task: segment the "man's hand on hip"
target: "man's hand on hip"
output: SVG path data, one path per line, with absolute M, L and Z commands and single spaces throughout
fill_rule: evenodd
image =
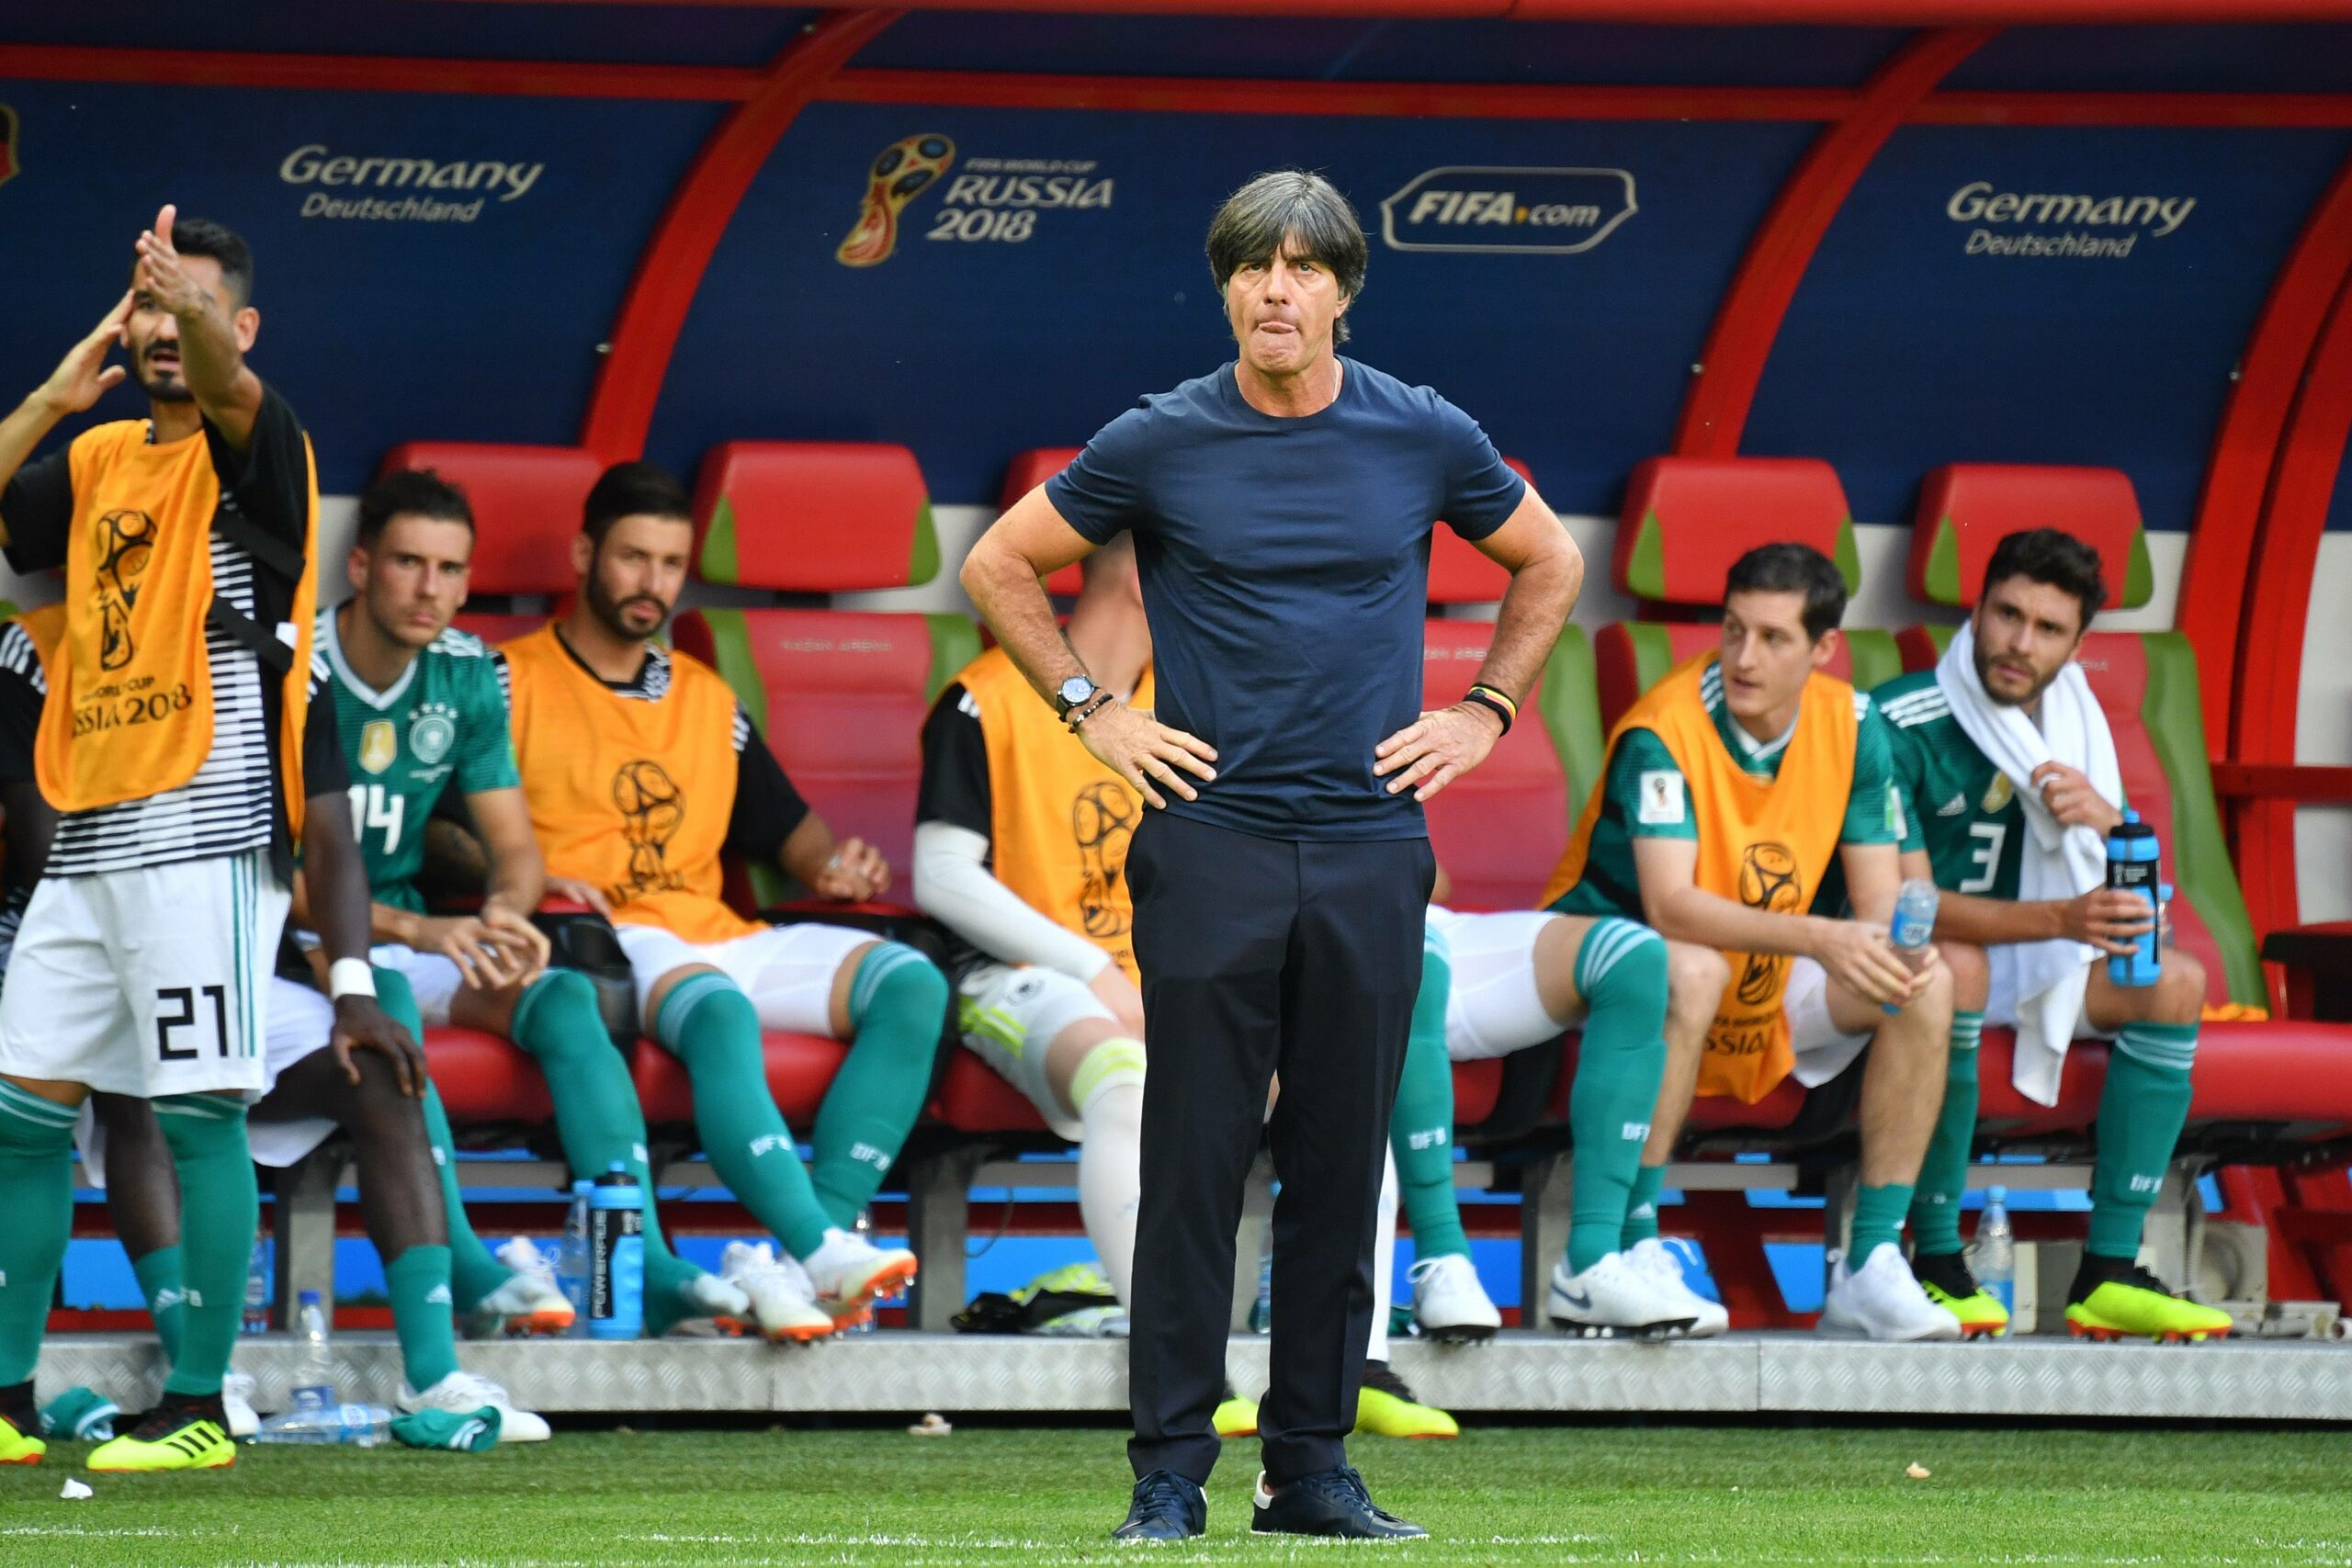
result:
M 1375 750 L 1375 776 L 1391 777 L 1386 792 L 1392 795 L 1412 786 L 1416 802 L 1426 802 L 1461 775 L 1474 769 L 1486 758 L 1501 733 L 1501 719 L 1488 709 L 1467 702 L 1439 710 L 1422 713 L 1415 722 L 1382 741 Z
M 1215 780 L 1216 750 L 1195 736 L 1159 723 L 1151 713 L 1113 702 L 1085 719 L 1076 730 L 1088 751 L 1135 786 L 1150 807 L 1164 807 L 1167 802 L 1156 785 L 1163 785 L 1186 800 L 1197 799 L 1197 792 L 1182 774 L 1189 773 L 1204 783 Z

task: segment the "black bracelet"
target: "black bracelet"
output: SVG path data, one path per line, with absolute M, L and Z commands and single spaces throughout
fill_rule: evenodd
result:
M 1085 704 L 1072 710 L 1066 722 L 1070 732 L 1075 734 L 1083 723 L 1115 700 L 1114 694 L 1107 689 L 1101 689 Z
M 1501 734 L 1507 735 L 1513 723 L 1514 716 L 1503 702 L 1479 687 L 1473 687 L 1464 695 L 1463 702 L 1482 707 L 1497 716 L 1501 724 Z

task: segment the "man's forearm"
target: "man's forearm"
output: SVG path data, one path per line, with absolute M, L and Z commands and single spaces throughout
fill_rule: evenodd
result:
M 1940 893 L 1935 931 L 1937 937 L 1984 946 L 2050 940 L 2063 937 L 2063 903 L 2048 901 L 2022 902 L 1987 898 L 1949 891 Z
M 372 906 L 361 855 L 352 834 L 347 797 L 339 792 L 332 795 L 312 796 L 308 803 L 303 840 L 304 877 L 310 915 L 329 961 L 368 957 L 370 946 Z
M 484 899 L 485 908 L 493 903 L 526 919 L 537 910 L 545 892 L 545 875 L 543 863 L 519 867 L 503 862 L 496 866 Z
M 369 932 L 371 943 L 387 943 L 413 947 L 417 944 L 418 933 L 423 917 L 414 912 L 380 902 L 371 902 L 369 908 Z
M 62 414 L 37 390 L 0 421 L 0 487 L 5 487 L 38 446 L 58 423 Z M 0 518 L 0 544 L 6 543 L 5 518 Z
M 1478 682 L 1499 690 L 1517 702 L 1528 694 L 1548 659 L 1579 592 L 1583 575 L 1582 554 L 1563 536 L 1566 547 L 1532 562 L 1514 573 L 1499 606 L 1493 638 L 1476 678 Z
M 184 378 L 196 401 L 208 414 L 232 402 L 244 367 L 230 321 L 217 300 L 206 296 L 197 307 L 177 317 Z
M 1693 886 L 1676 890 L 1647 904 L 1648 923 L 1667 939 L 1736 952 L 1804 955 L 1813 953 L 1816 918 L 1758 910 Z
M 960 581 L 996 639 L 1035 691 L 1048 700 L 1068 679 L 1088 673 L 1055 620 L 1051 602 L 1030 564 L 1010 551 L 989 547 L 986 536 L 968 558 Z

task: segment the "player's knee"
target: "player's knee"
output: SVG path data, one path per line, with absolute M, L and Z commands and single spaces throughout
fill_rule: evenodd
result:
M 1983 1011 L 1989 995 L 1989 958 L 1982 947 L 1971 943 L 1952 942 L 1938 942 L 1937 947 L 1951 976 L 1951 1005 L 1957 1010 Z
M 1710 947 L 1671 941 L 1665 944 L 1668 998 L 1668 1014 L 1676 1036 L 1691 1040 L 1704 1033 L 1718 1010 L 1723 992 L 1730 979 L 1730 965 L 1722 953 Z
M 536 1015 L 543 1009 L 554 1008 L 576 1015 L 576 1009 L 594 1012 L 603 1020 L 603 998 L 596 984 L 584 974 L 567 968 L 550 968 L 527 988 L 520 1005 L 527 1015 Z M 608 1041 L 600 1036 L 584 1034 L 576 1030 L 530 1028 L 528 1018 L 519 1015 L 514 1025 L 519 1045 L 525 1043 L 543 1064 L 571 1061 L 590 1053 L 609 1054 Z M 521 1036 L 530 1035 L 527 1043 Z
M 2207 973 L 2201 962 L 2192 954 L 2177 949 L 2165 953 L 2162 972 L 2154 993 L 2155 1021 L 2170 1024 L 2192 1024 L 2200 1021 L 2207 990 Z
M 951 989 L 939 968 L 913 948 L 895 942 L 884 942 L 869 951 L 861 962 L 851 998 L 851 1021 L 864 1041 L 866 1021 L 883 1016 L 900 1022 L 929 1026 L 927 1034 L 922 1030 L 889 1030 L 888 1038 L 904 1043 L 910 1055 L 920 1054 L 927 1064 L 936 1037 L 944 1025 Z
M 1082 1111 L 1102 1093 L 1127 1085 L 1140 1090 L 1146 1080 L 1147 1055 L 1142 1041 L 1115 1035 L 1100 1040 L 1088 1049 L 1073 1071 L 1069 1090 L 1072 1106 Z M 1139 1122 L 1140 1098 L 1136 1104 Z
M 1668 1011 L 1669 962 L 1666 942 L 1652 929 L 1629 919 L 1612 919 L 1599 922 L 1586 937 L 1579 964 L 1579 987 L 1592 1010 L 1606 1007 L 1626 1025 L 1623 1037 L 1629 1041 L 1649 1041 L 1662 1032 Z
M 1947 965 L 1939 964 L 1925 975 L 1921 985 L 1903 1010 L 1905 1015 L 1915 1019 L 1922 1032 L 1931 1036 L 1934 1050 L 1939 1054 L 1946 1049 L 1954 1005 L 1955 985 L 1953 971 Z

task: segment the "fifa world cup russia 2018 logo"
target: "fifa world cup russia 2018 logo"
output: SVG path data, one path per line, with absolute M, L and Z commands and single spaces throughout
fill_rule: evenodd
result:
M 613 798 L 622 816 L 629 859 L 627 882 L 614 891 L 619 902 L 639 895 L 684 886 L 683 881 L 667 868 L 666 847 L 683 822 L 684 813 L 684 793 L 657 761 L 642 759 L 626 762 L 616 771 L 612 786 Z
M 878 265 L 893 254 L 899 235 L 899 213 L 953 164 L 956 152 L 954 141 L 944 135 L 927 133 L 906 137 L 886 148 L 872 164 L 858 221 L 836 251 L 836 259 L 842 265 L 860 267 Z
M 1743 855 L 1739 876 L 1740 902 L 1752 908 L 1781 914 L 1801 913 L 1806 904 L 1799 864 L 1793 853 L 1782 843 L 1768 840 L 1750 845 Z M 1787 955 L 1750 954 L 1737 982 L 1736 996 L 1740 1002 L 1750 1007 L 1761 1006 L 1775 991 L 1781 973 L 1791 962 Z
M 100 667 L 108 672 L 122 670 L 136 655 L 131 630 L 131 614 L 154 548 L 156 526 L 151 516 L 136 510 L 119 510 L 105 513 L 96 522 L 96 560 L 95 593 L 100 624 Z

